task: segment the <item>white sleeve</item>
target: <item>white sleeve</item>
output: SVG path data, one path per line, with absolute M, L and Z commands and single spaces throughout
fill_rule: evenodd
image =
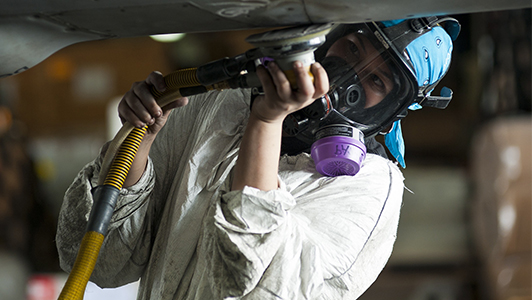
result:
M 110 222 L 108 231 L 101 249 L 96 266 L 90 280 L 103 287 L 115 287 L 135 281 L 139 278 L 149 257 L 150 229 L 146 216 L 148 212 L 148 201 L 154 186 L 154 172 L 150 158 L 146 170 L 137 183 L 129 188 L 120 191 L 115 210 Z M 81 241 L 86 231 L 86 226 L 93 203 L 92 191 L 97 185 L 101 162 L 104 154 L 100 154 L 100 156 L 81 170 L 65 194 L 58 221 L 56 240 L 61 266 L 66 272 L 70 272 L 75 261 Z
M 213 226 L 206 226 L 210 241 L 210 269 L 212 273 L 214 298 L 233 297 L 237 299 L 275 299 L 310 299 L 355 299 L 367 289 L 381 271 L 390 256 L 396 233 L 403 188 L 403 177 L 397 167 L 389 161 L 374 155 L 369 155 L 357 176 L 322 177 L 313 170 L 313 164 L 306 158 L 300 157 L 280 171 L 281 189 L 265 192 L 252 188 L 226 193 L 213 210 Z

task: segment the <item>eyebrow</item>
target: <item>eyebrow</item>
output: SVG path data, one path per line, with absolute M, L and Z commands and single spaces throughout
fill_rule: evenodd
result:
M 387 72 L 381 68 L 380 69 L 380 64 L 377 68 L 377 70 L 385 76 L 391 81 L 393 82 L 393 74 L 391 72 Z M 386 61 L 384 61 L 383 64 L 386 64 Z
M 383 63 L 376 66 L 376 70 L 377 72 L 382 74 L 388 78 L 389 80 L 393 82 L 393 74 L 389 72 L 386 72 L 381 68 L 382 64 L 386 64 L 386 59 L 385 61 L 380 54 L 370 60 L 370 63 L 379 57 L 380 57 L 383 59 Z M 365 45 L 366 40 L 364 39 L 359 38 L 359 34 L 355 34 L 356 39 L 360 45 L 363 50 L 365 55 L 367 55 L 367 51 Z M 368 65 L 369 67 L 369 62 Z
M 359 43 L 364 52 L 364 54 L 367 54 L 367 52 L 364 41 L 362 41 L 364 40 L 359 38 L 359 34 L 355 34 L 356 39 Z

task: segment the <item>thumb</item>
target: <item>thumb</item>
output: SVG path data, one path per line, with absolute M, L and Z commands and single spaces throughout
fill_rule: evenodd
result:
M 163 107 L 162 108 L 164 117 L 165 116 L 167 116 L 170 112 L 172 110 L 175 108 L 185 106 L 187 105 L 189 100 L 188 99 L 187 97 L 181 97 L 183 98 L 179 98 Z

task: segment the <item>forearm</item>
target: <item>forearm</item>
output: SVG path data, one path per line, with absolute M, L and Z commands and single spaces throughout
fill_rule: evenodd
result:
M 146 134 L 143 139 L 136 154 L 125 181 L 122 188 L 127 188 L 137 183 L 145 171 L 148 161 L 148 156 L 155 137 L 152 135 Z
M 257 74 L 265 91 L 264 96 L 260 96 L 255 99 L 246 130 L 243 137 L 232 185 L 232 190 L 241 190 L 245 186 L 253 187 L 266 191 L 277 189 L 278 185 L 277 178 L 282 132 L 282 124 L 286 116 L 291 113 L 311 104 L 316 98 L 320 97 L 328 90 L 329 86 L 326 71 L 317 63 L 312 66 L 312 72 L 315 76 L 314 84 L 302 63 L 298 61 L 293 64 L 293 70 L 296 75 L 298 89 L 293 89 L 290 83 L 281 69 L 272 61 L 268 66 L 268 71 L 263 67 L 257 67 Z
M 280 152 L 282 129 L 282 122 L 267 122 L 258 118 L 252 113 L 250 116 L 242 141 L 239 153 L 239 157 L 235 169 L 232 185 L 232 190 L 241 190 L 246 186 L 253 187 L 265 191 L 277 189 L 278 185 L 277 175 L 278 171 L 278 163 Z

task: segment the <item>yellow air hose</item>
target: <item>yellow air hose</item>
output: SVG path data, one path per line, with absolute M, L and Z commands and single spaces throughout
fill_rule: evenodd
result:
M 111 142 L 102 164 L 99 179 L 99 184 L 93 196 L 94 203 L 89 220 L 86 233 L 83 238 L 73 267 L 58 299 L 63 300 L 79 300 L 83 298 L 86 286 L 94 269 L 114 208 L 118 194 L 124 182 L 148 126 L 136 128 L 127 121 L 119 131 Z M 162 107 L 181 97 L 180 88 L 201 86 L 196 77 L 196 68 L 190 68 L 176 71 L 164 77 L 167 89 L 164 93 L 158 92 L 154 87 L 151 91 L 157 101 L 158 105 Z
M 151 92 L 161 108 L 184 95 L 196 95 L 212 89 L 222 90 L 228 88 L 253 87 L 260 83 L 255 73 L 253 76 L 237 78 L 241 71 L 248 63 L 265 56 L 275 58 L 287 65 L 288 70 L 294 60 L 313 62 L 313 50 L 325 41 L 325 36 L 331 28 L 332 24 L 298 27 L 294 29 L 279 30 L 251 36 L 247 40 L 252 44 L 260 45 L 261 49 L 256 48 L 248 51 L 231 59 L 227 58 L 215 61 L 197 68 L 184 69 L 176 71 L 164 77 L 167 88 L 166 92 L 160 92 L 152 87 Z M 98 185 L 93 192 L 93 205 L 87 226 L 86 233 L 81 243 L 74 266 L 58 299 L 78 300 L 83 298 L 86 286 L 93 271 L 111 219 L 118 196 L 147 128 L 136 128 L 131 124 L 126 122 L 110 143 L 101 166 Z M 294 77 L 291 71 L 285 71 L 290 80 Z M 287 55 L 289 51 L 293 55 Z

